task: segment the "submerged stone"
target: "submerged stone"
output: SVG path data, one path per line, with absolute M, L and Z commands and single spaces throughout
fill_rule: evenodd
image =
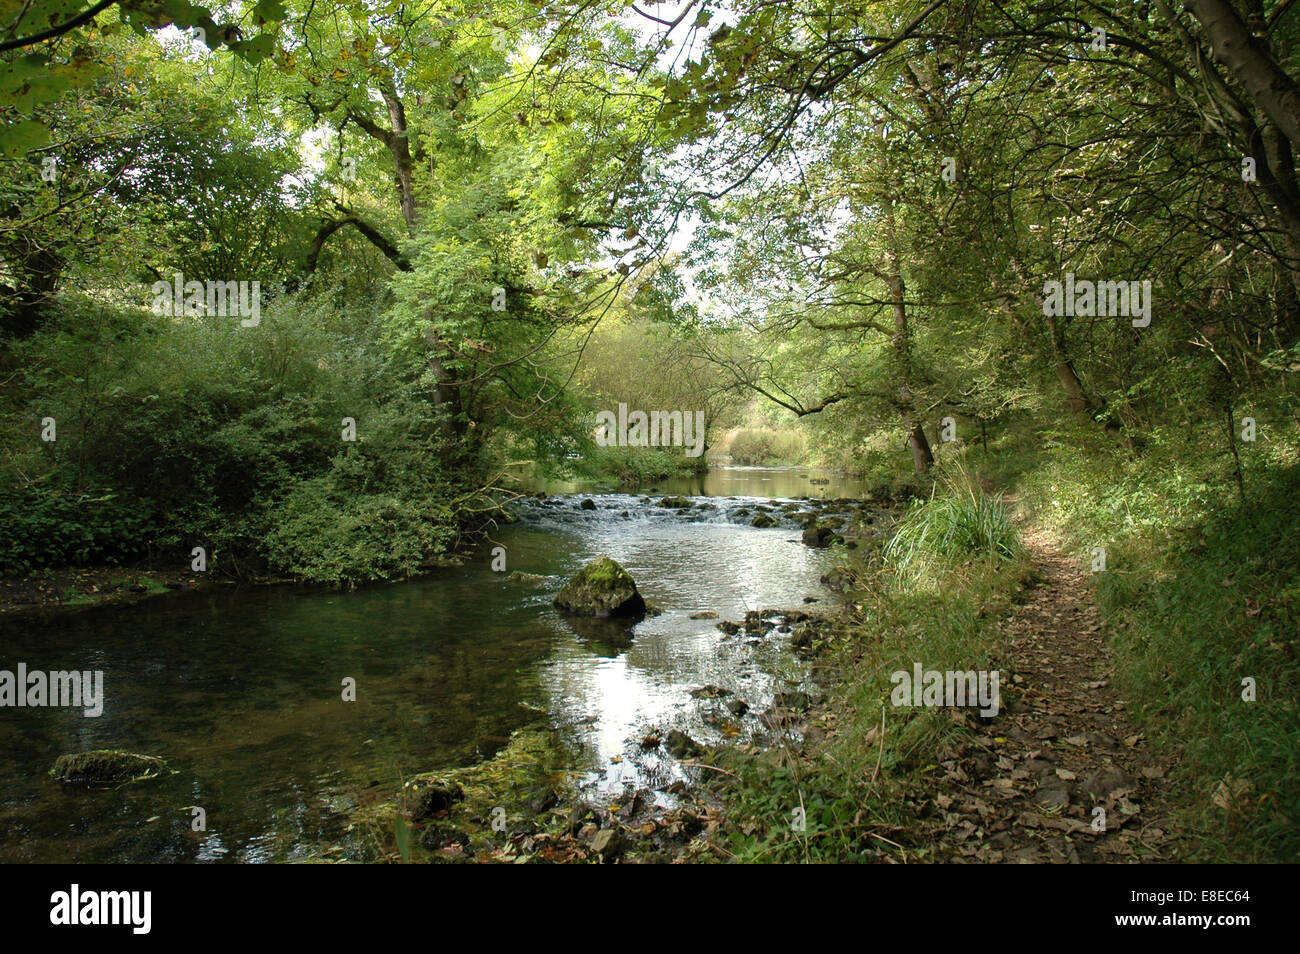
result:
M 524 583 L 536 583 L 543 582 L 547 579 L 544 575 L 538 574 L 528 573 L 516 570 L 510 573 L 508 579 Z
M 730 690 L 711 684 L 706 685 L 689 691 L 691 696 L 698 699 L 715 699 L 730 695 L 732 694 Z
M 602 555 L 579 571 L 560 591 L 553 599 L 554 605 L 563 612 L 581 616 L 609 617 L 643 616 L 646 611 L 646 605 L 632 578 L 622 566 L 606 555 Z

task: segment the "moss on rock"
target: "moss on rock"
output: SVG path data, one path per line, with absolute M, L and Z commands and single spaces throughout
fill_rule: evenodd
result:
M 54 778 L 64 782 L 89 784 L 137 781 L 156 777 L 166 765 L 162 758 L 106 749 L 87 752 L 61 755 L 56 761 L 50 773 Z
M 637 590 L 635 582 L 623 567 L 607 555 L 602 555 L 584 567 L 553 599 L 554 605 L 562 611 L 575 615 L 600 617 L 645 615 L 646 603 Z

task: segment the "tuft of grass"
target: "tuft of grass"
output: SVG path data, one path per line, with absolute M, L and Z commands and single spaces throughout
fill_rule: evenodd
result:
M 929 500 L 913 502 L 883 553 L 885 560 L 893 566 L 900 577 L 913 580 L 933 576 L 937 568 L 936 564 L 983 558 L 995 562 L 1018 563 L 1025 554 L 1018 535 L 1000 498 L 987 496 L 977 482 L 959 469 L 957 476 L 946 480 L 946 492 L 941 496 L 932 495 Z

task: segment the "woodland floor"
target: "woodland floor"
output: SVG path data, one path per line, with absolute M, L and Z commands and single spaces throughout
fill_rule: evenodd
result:
M 1029 863 L 1102 863 L 1175 860 L 1177 839 L 1165 814 L 1163 792 L 1172 763 L 1156 756 L 1129 719 L 1126 704 L 1113 685 L 1113 665 L 1085 577 L 1043 531 L 1026 527 L 1021 533 L 1036 570 L 1021 602 L 999 623 L 1009 639 L 1012 678 L 1002 690 L 1003 714 L 988 724 L 974 719 L 974 739 L 944 753 L 940 780 L 920 840 L 933 846 L 933 860 Z M 1097 807 L 1105 811 L 1105 831 L 1094 830 Z

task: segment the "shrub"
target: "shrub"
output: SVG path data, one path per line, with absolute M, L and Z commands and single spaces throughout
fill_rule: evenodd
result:
M 0 524 L 6 531 L 0 538 L 0 573 L 21 573 L 52 566 L 118 563 L 138 557 L 146 551 L 145 541 L 152 526 L 151 508 L 137 500 L 129 500 L 110 493 L 79 493 L 29 487 L 0 495 Z
M 267 510 L 264 540 L 267 558 L 273 566 L 309 582 L 352 585 L 373 580 L 406 578 L 415 574 L 446 546 L 456 532 L 451 513 L 437 499 L 404 499 L 388 494 L 359 494 L 343 492 L 334 474 L 301 481 L 280 504 Z

